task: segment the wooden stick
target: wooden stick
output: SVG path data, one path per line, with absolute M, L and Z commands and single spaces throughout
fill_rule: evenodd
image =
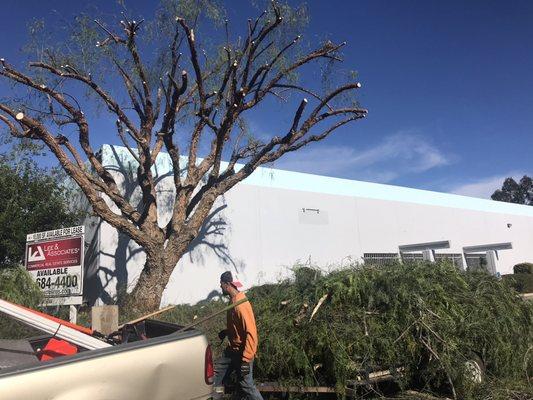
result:
M 271 384 L 266 383 L 264 384 L 258 384 L 257 388 L 260 392 L 283 393 L 337 393 L 336 389 L 333 387 L 325 387 L 317 386 L 311 387 L 287 386 L 281 386 L 273 383 Z
M 119 329 L 123 328 L 125 325 L 129 325 L 134 324 L 149 318 L 167 311 L 176 307 L 176 305 L 171 305 L 164 308 L 154 312 L 150 313 L 138 318 L 125 323 L 120 326 L 119 325 Z
M 250 301 L 246 298 L 235 303 L 231 304 L 220 310 L 199 320 L 185 326 L 176 331 L 176 333 L 182 332 L 193 327 L 210 319 L 222 313 L 232 309 L 239 305 L 248 301 Z M 134 324 L 144 320 L 148 318 L 162 313 L 176 307 L 176 305 L 171 305 L 159 310 L 143 316 L 136 319 L 128 322 L 120 326 L 118 330 L 109 336 L 117 333 L 126 325 Z
M 519 295 L 525 300 L 532 300 L 533 302 L 533 293 L 524 293 Z
M 235 307 L 248 301 L 248 300 L 249 299 L 245 298 L 235 303 L 231 304 L 224 308 L 210 315 L 200 319 L 197 321 L 183 327 L 179 329 L 176 333 L 182 332 L 208 320 L 222 313 L 232 309 Z
M 322 296 L 313 310 L 311 316 L 309 320 L 310 323 L 318 310 L 327 298 L 328 298 L 329 294 L 326 294 Z

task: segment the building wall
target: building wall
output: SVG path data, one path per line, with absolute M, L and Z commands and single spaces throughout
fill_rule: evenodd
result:
M 193 243 L 189 252 L 178 264 L 164 293 L 163 304 L 171 304 L 195 302 L 217 294 L 219 274 L 228 269 L 238 273 L 240 279 L 247 286 L 273 281 L 289 275 L 291 267 L 296 263 L 312 262 L 326 269 L 356 261 L 362 261 L 363 253 L 397 253 L 399 245 L 446 240 L 451 242 L 450 248 L 437 251 L 441 253 L 462 253 L 465 246 L 512 242 L 513 249 L 498 251 L 498 273 L 511 273 L 514 263 L 533 260 L 533 207 L 522 206 L 425 191 L 266 169 L 260 169 L 247 180 L 239 184 L 217 202 L 198 239 Z M 98 232 L 101 288 L 111 296 L 115 295 L 118 286 L 123 289 L 133 287 L 146 257 L 140 248 L 106 223 L 101 223 Z M 157 170 L 160 178 L 158 193 L 167 200 L 172 198 L 173 193 L 168 160 L 158 160 Z M 119 148 L 104 148 L 103 155 L 104 165 L 122 165 L 117 171 L 123 170 L 128 156 Z M 160 201 L 160 219 L 162 225 L 169 219 L 168 201 Z M 127 185 L 127 174 L 120 175 Z

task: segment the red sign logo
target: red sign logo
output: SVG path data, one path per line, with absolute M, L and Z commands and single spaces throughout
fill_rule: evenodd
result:
M 82 237 L 75 237 L 77 238 L 60 239 L 44 242 L 27 244 L 26 253 L 26 264 L 27 270 L 35 270 L 48 268 L 67 267 L 81 265 L 82 249 Z

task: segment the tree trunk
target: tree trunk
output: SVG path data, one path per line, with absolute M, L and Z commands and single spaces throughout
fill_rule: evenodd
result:
M 199 205 L 194 214 L 194 219 L 187 228 L 181 230 L 179 235 L 171 236 L 165 243 L 161 237 L 162 242 L 153 246 L 145 247 L 146 257 L 146 262 L 135 287 L 127 299 L 128 309 L 133 311 L 137 314 L 151 312 L 159 309 L 163 293 L 174 270 L 178 262 L 188 250 L 191 243 L 197 236 L 201 226 L 204 224 L 216 198 L 214 195 L 209 201 L 205 201 Z
M 145 264 L 134 289 L 127 297 L 127 306 L 129 310 L 137 314 L 153 311 L 159 309 L 163 293 L 179 259 L 184 255 L 187 249 L 187 245 L 183 245 L 178 248 L 170 246 L 166 248 L 162 246 L 158 246 L 156 250 L 146 251 L 146 260 Z

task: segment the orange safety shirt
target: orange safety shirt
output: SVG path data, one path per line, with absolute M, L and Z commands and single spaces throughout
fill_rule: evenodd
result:
M 243 361 L 248 362 L 253 360 L 257 351 L 258 339 L 257 331 L 254 314 L 250 302 L 248 301 L 235 307 L 227 312 L 227 333 L 229 342 L 229 346 L 231 350 L 242 354 Z M 246 298 L 245 293 L 239 292 L 230 300 L 234 304 Z

